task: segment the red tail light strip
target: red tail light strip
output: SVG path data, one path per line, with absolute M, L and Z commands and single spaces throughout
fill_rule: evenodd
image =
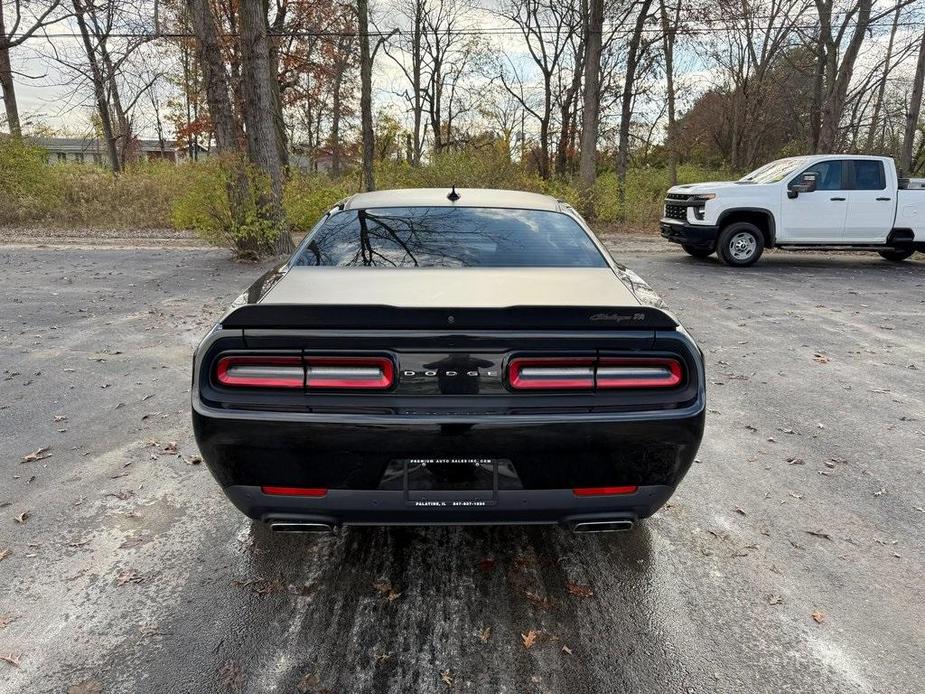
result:
M 388 389 L 394 383 L 394 367 L 391 359 L 384 357 L 315 357 L 309 356 L 305 358 L 307 369 L 306 383 L 309 388 L 362 389 Z
M 511 361 L 508 368 L 509 380 L 512 387 L 519 390 L 530 389 L 576 389 L 591 390 L 594 386 L 594 358 L 577 357 L 573 358 L 516 358 Z
M 216 380 L 224 386 L 270 388 L 296 388 L 300 389 L 304 387 L 305 375 L 301 357 L 297 356 L 227 356 L 219 359 L 216 368 Z
M 670 358 L 601 358 L 596 371 L 596 387 L 601 389 L 664 388 L 674 387 L 682 383 L 683 375 L 681 362 Z
M 240 388 L 332 389 L 339 390 L 348 389 L 381 390 L 390 388 L 394 384 L 395 372 L 392 360 L 387 357 L 369 356 L 312 356 L 232 355 L 220 357 L 216 365 L 215 379 L 218 384 L 229 387 Z
M 261 491 L 265 494 L 271 495 L 288 496 L 317 497 L 325 497 L 328 491 L 326 488 L 305 488 L 276 486 L 262 486 Z
M 648 357 L 605 357 L 600 359 L 592 357 L 523 357 L 512 359 L 508 366 L 508 381 L 513 390 L 578 390 L 617 389 L 656 389 L 677 387 L 683 380 L 683 367 L 680 361 L 674 358 Z
M 618 495 L 629 494 L 635 493 L 639 487 L 635 485 L 627 485 L 625 486 L 593 487 L 577 488 L 573 488 L 573 494 L 580 497 Z

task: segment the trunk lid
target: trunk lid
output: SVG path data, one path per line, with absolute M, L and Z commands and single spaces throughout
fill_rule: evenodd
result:
M 236 308 L 221 321 L 225 328 L 432 329 L 673 329 L 678 323 L 661 309 L 643 305 L 610 268 L 422 268 L 406 269 L 295 267 L 284 274 L 258 302 Z

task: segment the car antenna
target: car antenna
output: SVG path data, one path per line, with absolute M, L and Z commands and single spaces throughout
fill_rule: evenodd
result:
M 457 201 L 461 196 L 457 192 L 454 184 L 451 189 L 451 192 L 447 195 L 447 199 L 453 202 Z

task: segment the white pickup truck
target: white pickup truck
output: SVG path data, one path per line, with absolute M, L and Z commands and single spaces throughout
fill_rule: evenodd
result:
M 662 236 L 681 245 L 692 256 L 704 258 L 715 252 L 728 265 L 743 267 L 756 263 L 765 248 L 802 249 L 846 249 L 875 251 L 889 261 L 903 261 L 916 251 L 925 252 L 925 179 L 899 179 L 892 158 L 855 155 L 812 155 L 780 159 L 764 165 L 737 181 L 699 183 L 674 186 L 668 192 L 660 225 Z

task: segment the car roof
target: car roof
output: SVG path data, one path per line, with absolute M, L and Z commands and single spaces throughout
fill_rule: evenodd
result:
M 472 188 L 457 188 L 458 199 L 454 201 L 449 199 L 451 188 L 440 188 L 397 189 L 360 193 L 352 196 L 345 201 L 343 206 L 344 210 L 397 207 L 475 207 L 561 211 L 561 205 L 554 197 L 542 194 L 521 191 Z

